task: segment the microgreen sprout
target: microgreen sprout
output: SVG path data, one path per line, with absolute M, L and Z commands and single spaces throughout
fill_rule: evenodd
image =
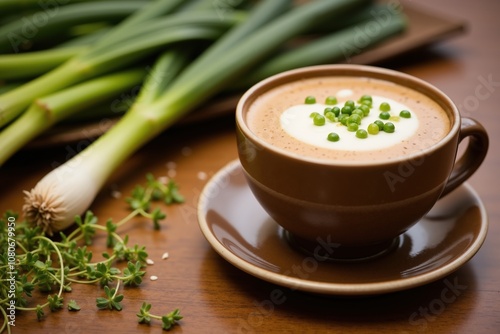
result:
M 151 314 L 150 311 L 152 305 L 144 301 L 138 313 L 136 314 L 138 318 L 138 322 L 141 323 L 150 324 L 152 319 L 162 320 L 162 328 L 165 330 L 169 330 L 183 318 L 183 317 L 180 313 L 179 309 L 175 309 L 175 310 L 167 314 L 162 316 Z
M 73 311 L 80 311 L 81 309 L 81 308 L 77 303 L 75 300 L 70 300 L 67 306 L 68 308 L 68 310 Z
M 96 304 L 99 309 L 108 309 L 112 310 L 115 309 L 119 311 L 123 310 L 122 309 L 121 301 L 125 298 L 123 294 L 117 294 L 119 285 L 119 282 L 117 286 L 118 287 L 111 289 L 107 286 L 104 287 L 104 290 L 106 297 L 98 297 L 96 300 Z
M 73 300 L 65 301 L 64 294 L 70 291 L 80 284 L 94 284 L 103 287 L 104 295 L 96 298 L 96 306 L 100 309 L 121 310 L 124 296 L 121 292 L 120 285 L 138 287 L 143 281 L 148 254 L 144 246 L 136 245 L 128 246 L 128 235 L 122 236 L 119 232 L 122 226 L 140 216 L 151 220 L 155 228 L 160 228 L 159 221 L 166 217 L 159 208 L 149 211 L 153 201 L 162 201 L 166 204 L 180 203 L 184 200 L 174 181 L 163 182 L 148 173 L 145 186 L 136 186 L 128 203 L 141 204 L 137 206 L 131 205 L 131 213 L 117 222 L 110 219 L 101 224 L 93 212 L 87 211 L 84 215 L 75 217 L 76 224 L 69 234 L 60 231 L 57 240 L 47 237 L 40 226 L 34 226 L 25 221 L 18 220 L 18 214 L 8 210 L 0 219 L 0 244 L 1 254 L 7 254 L 7 247 L 12 240 L 16 242 L 15 268 L 16 272 L 14 297 L 10 299 L 6 297 L 10 291 L 9 263 L 4 256 L 0 256 L 0 296 L 0 310 L 4 320 L 3 328 L 10 332 L 10 327 L 6 311 L 10 300 L 15 300 L 16 310 L 34 313 L 39 321 L 46 316 L 48 310 L 55 312 L 65 308 L 70 311 L 78 311 L 82 308 Z M 106 245 L 110 251 L 102 253 L 103 260 L 92 263 L 93 253 L 88 247 L 93 244 L 94 237 L 102 233 L 106 235 Z M 164 328 L 170 327 L 182 317 L 178 313 L 170 313 L 165 316 Z M 15 236 L 9 237 L 8 224 L 13 218 L 17 219 Z M 32 293 L 37 290 L 46 293 L 44 297 L 36 296 Z

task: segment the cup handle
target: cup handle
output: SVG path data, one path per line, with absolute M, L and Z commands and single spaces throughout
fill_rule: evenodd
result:
M 487 153 L 489 144 L 489 139 L 486 130 L 480 123 L 473 119 L 465 117 L 461 119 L 461 128 L 459 138 L 459 143 L 468 136 L 469 138 L 469 142 L 462 156 L 456 161 L 447 183 L 440 197 L 444 197 L 463 183 L 477 170 L 482 163 Z

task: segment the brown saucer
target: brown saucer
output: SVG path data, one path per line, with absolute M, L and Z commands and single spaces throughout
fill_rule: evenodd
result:
M 453 272 L 470 260 L 480 248 L 486 236 L 488 227 L 486 212 L 481 200 L 469 184 L 465 184 L 438 202 L 427 216 L 401 236 L 397 248 L 390 253 L 370 261 L 358 263 L 336 263 L 321 261 L 314 257 L 306 255 L 292 248 L 287 242 L 282 228 L 269 217 L 256 200 L 248 187 L 238 160 L 230 163 L 216 174 L 207 184 L 202 192 L 198 206 L 199 225 L 205 237 L 215 250 L 225 259 L 242 270 L 256 277 L 291 289 L 330 295 L 372 295 L 393 292 L 420 286 L 439 279 Z

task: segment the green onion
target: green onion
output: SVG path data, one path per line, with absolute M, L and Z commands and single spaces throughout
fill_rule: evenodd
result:
M 16 54 L 11 55 L 11 54 L 0 55 L 0 79 L 9 80 L 16 80 L 37 77 L 35 76 L 41 75 L 55 68 L 72 57 L 84 51 L 87 47 L 85 46 L 68 46 L 68 47 Z
M 411 112 L 407 110 L 402 110 L 399 115 L 400 117 L 405 118 L 411 118 Z
M 21 113 L 36 97 L 48 94 L 94 76 L 124 67 L 156 51 L 160 47 L 182 41 L 193 40 L 214 39 L 230 26 L 242 20 L 241 14 L 235 14 L 227 15 L 223 21 L 214 13 L 193 13 L 193 15 L 172 15 L 171 19 L 166 19 L 162 25 L 165 29 L 151 35 L 149 31 L 150 26 L 146 24 L 139 28 L 131 30 L 142 31 L 140 35 L 122 32 L 120 35 L 115 32 L 109 33 L 87 52 L 75 57 L 48 73 L 18 88 L 0 96 L 0 127 L 6 124 Z M 135 35 L 130 41 L 125 38 L 129 35 Z M 110 36 L 114 37 L 113 42 L 109 41 Z M 157 21 L 149 23 L 156 26 Z M 107 44 L 102 44 L 103 39 Z
M 393 133 L 395 130 L 395 125 L 393 124 L 394 123 L 388 122 L 384 124 L 383 131 L 387 133 Z
M 307 96 L 304 101 L 305 104 L 315 104 L 316 102 L 316 98 L 313 96 Z
M 351 117 L 350 115 L 347 121 L 348 124 L 353 123 L 355 123 L 359 125 L 361 124 L 362 117 L 356 114 L 352 114 Z
M 285 42 L 297 35 L 310 29 L 316 22 L 341 16 L 367 2 L 359 0 L 355 1 L 349 0 L 336 1 L 326 0 L 316 1 L 300 6 L 273 19 L 282 9 L 277 3 L 288 4 L 288 1 L 269 0 L 259 2 L 247 21 L 232 29 L 182 72 L 152 104 L 135 104 L 115 126 L 79 154 L 44 177 L 27 196 L 26 210 L 33 212 L 40 210 L 39 199 L 51 188 L 50 195 L 62 207 L 53 209 L 58 211 L 57 220 L 72 221 L 76 211 L 81 211 L 88 207 L 107 178 L 125 159 L 146 142 L 151 139 L 193 108 L 223 89 L 234 79 L 249 71 L 265 57 L 277 49 Z M 269 23 L 263 24 L 259 14 L 273 8 L 279 11 L 269 16 Z M 238 34 L 242 29 L 247 31 L 242 37 L 226 45 L 224 39 L 231 39 L 233 34 Z M 248 25 L 253 25 L 257 20 L 261 26 L 254 31 L 247 29 Z M 70 167 L 75 159 L 79 160 L 78 168 Z M 42 224 L 50 223 L 51 215 Z M 78 191 L 69 191 L 68 188 L 78 189 Z M 207 61 L 203 60 L 207 53 Z
M 341 110 L 341 113 L 344 114 L 349 115 L 351 114 L 353 109 L 352 108 L 351 106 L 343 106 Z
M 356 107 L 362 111 L 364 116 L 368 116 L 370 112 L 370 108 L 366 105 L 358 105 L 360 106 Z
M 4 52 L 19 52 L 20 46 L 28 41 L 32 43 L 45 38 L 52 39 L 56 36 L 64 35 L 70 26 L 74 26 L 82 23 L 107 21 L 116 22 L 121 20 L 135 12 L 139 9 L 144 7 L 146 3 L 142 1 L 103 1 L 101 2 L 74 4 L 56 8 L 57 12 L 49 12 L 43 10 L 5 25 L 0 28 L 0 50 Z M 29 40 L 25 32 L 28 26 L 35 33 L 29 34 Z M 38 24 L 36 18 L 45 18 L 45 24 Z
M 325 125 L 325 117 L 322 115 L 318 113 L 319 114 L 314 115 L 313 120 L 313 124 L 317 126 L 321 126 Z
M 348 123 L 347 126 L 347 130 L 350 132 L 356 132 L 358 130 L 359 126 L 358 124 L 353 122 L 354 123 Z
M 348 106 L 349 107 L 353 110 L 355 109 L 355 102 L 352 100 L 347 100 L 344 104 L 344 106 Z
M 24 145 L 54 124 L 77 112 L 94 105 L 125 90 L 141 83 L 145 75 L 145 70 L 141 69 L 137 70 L 130 70 L 104 76 L 74 86 L 50 95 L 46 96 L 35 101 L 28 110 L 17 119 L 8 127 L 0 132 L 0 162 L 4 162 L 13 154 Z
M 366 130 L 360 129 L 356 131 L 356 137 L 362 139 L 364 139 L 368 137 L 368 134 Z
M 372 101 L 370 100 L 363 100 L 359 103 L 362 105 L 364 105 L 370 108 L 372 107 Z
M 338 134 L 333 132 L 328 134 L 327 139 L 328 141 L 335 142 L 339 141 L 340 138 Z
M 334 96 L 328 96 L 325 100 L 325 104 L 328 105 L 333 105 L 337 104 L 337 98 Z
M 352 115 L 356 115 L 360 116 L 361 120 L 365 115 L 364 113 L 361 109 L 357 108 L 353 110 L 351 114 Z
M 349 116 L 348 114 L 342 114 L 339 116 L 339 120 L 342 125 L 346 125 L 347 127 Z
M 372 102 L 372 96 L 370 95 L 364 95 L 360 97 L 358 101 L 360 104 L 363 101 L 368 101 Z
M 389 112 L 385 111 L 384 111 L 379 114 L 379 118 L 383 120 L 388 120 L 391 116 Z
M 379 125 L 375 124 L 376 123 L 372 123 L 368 125 L 367 132 L 372 135 L 374 135 L 378 134 L 381 129 L 380 129 Z
M 379 107 L 380 110 L 384 112 L 387 112 L 391 110 L 390 104 L 386 102 L 382 102 Z
M 332 112 L 334 113 L 336 117 L 338 117 L 340 113 L 341 112 L 339 107 L 336 106 L 332 108 Z
M 384 126 L 384 122 L 380 120 L 375 120 L 373 124 L 377 125 L 380 131 L 383 131 Z
M 365 0 L 319 0 L 298 6 L 289 11 L 283 13 L 283 5 L 288 6 L 290 2 L 282 0 L 265 0 L 258 2 L 245 22 L 237 25 L 219 39 L 170 82 L 147 103 L 136 103 L 116 125 L 78 155 L 44 177 L 31 192 L 27 193 L 25 209 L 31 212 L 39 212 L 41 218 L 45 213 L 43 224 L 50 224 L 51 220 L 72 221 L 75 213 L 88 207 L 107 178 L 118 167 L 136 150 L 194 108 L 216 94 L 227 88 L 235 79 L 245 76 L 259 66 L 265 58 L 277 51 L 283 44 L 299 34 L 309 31 L 314 25 L 327 20 L 333 20 L 347 15 L 369 2 Z M 111 32 L 103 38 L 107 43 L 100 43 L 88 53 L 89 59 L 79 55 L 78 60 L 85 60 L 86 70 L 94 70 L 93 75 L 107 66 L 119 64 L 123 66 L 158 51 L 166 42 L 143 41 L 141 35 L 133 36 L 135 46 L 125 46 L 125 32 L 130 31 L 122 27 L 119 34 Z M 77 81 L 71 72 L 68 79 L 61 70 L 57 76 L 53 76 L 48 82 L 53 85 L 55 78 L 67 80 L 56 89 L 73 84 Z M 40 206 L 41 202 L 45 203 L 43 194 L 48 194 L 52 202 L 61 206 L 54 207 L 51 215 Z M 212 37 L 222 30 L 222 25 L 226 27 L 238 22 L 234 14 L 229 22 L 221 23 L 209 32 Z M 205 36 L 201 32 L 202 26 L 191 35 Z M 178 34 L 174 26 L 172 30 L 163 33 Z M 262 22 L 262 15 L 268 13 L 265 22 Z M 0 98 L 0 106 L 5 106 L 5 101 Z M 129 26 L 144 31 L 136 25 Z M 69 188 L 79 190 L 69 192 Z M 120 58 L 126 55 L 131 59 Z M 187 40 L 185 35 L 182 40 Z M 74 167 L 76 160 L 78 165 Z
M 354 56 L 385 40 L 389 37 L 400 33 L 406 28 L 407 24 L 406 18 L 400 13 L 394 11 L 391 7 L 382 6 L 374 11 L 369 9 L 370 14 L 365 20 L 354 25 L 344 27 L 339 31 L 335 31 L 325 36 L 311 42 L 290 50 L 289 49 L 268 60 L 262 65 L 242 80 L 235 87 L 239 89 L 248 87 L 265 78 L 278 73 L 295 68 L 349 60 L 351 56 Z M 373 15 L 382 14 L 387 16 L 387 22 L 380 26 L 378 33 L 363 41 L 363 46 L 356 42 L 359 37 L 359 31 L 364 29 L 368 30 L 373 23 Z M 359 103 L 364 104 L 371 107 L 372 103 L 371 100 L 365 100 Z M 360 6 L 361 9 L 366 7 Z
M 324 116 L 330 121 L 333 122 L 337 122 L 338 120 L 333 112 L 326 112 Z

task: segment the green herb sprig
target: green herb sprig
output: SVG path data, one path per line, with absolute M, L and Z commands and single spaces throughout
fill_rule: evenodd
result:
M 161 316 L 152 314 L 149 312 L 152 306 L 151 304 L 144 302 L 141 307 L 139 313 L 136 314 L 138 318 L 138 322 L 141 323 L 150 324 L 151 319 L 157 319 L 162 321 L 162 328 L 165 330 L 170 330 L 176 323 L 184 317 L 180 315 L 179 309 L 175 309 L 175 310 L 165 315 Z
M 132 211 L 126 217 L 115 223 L 109 218 L 104 225 L 98 223 L 98 218 L 89 210 L 84 215 L 75 217 L 76 227 L 69 233 L 60 232 L 57 240 L 47 237 L 39 226 L 32 226 L 26 221 L 18 221 L 18 214 L 8 210 L 0 220 L 0 282 L 0 308 L 4 321 L 0 329 L 0 333 L 6 329 L 10 334 L 10 328 L 7 308 L 14 299 L 16 311 L 33 311 L 41 321 L 46 315 L 47 311 L 56 312 L 65 306 L 64 293 L 71 291 L 77 284 L 96 284 L 102 286 L 104 295 L 96 298 L 96 308 L 122 311 L 124 296 L 120 290 L 120 285 L 138 287 L 143 281 L 148 254 L 144 245 L 129 245 L 128 235 L 123 236 L 119 235 L 119 228 L 137 217 L 150 218 L 156 230 L 160 228 L 160 221 L 167 217 L 159 208 L 150 211 L 153 202 L 161 200 L 166 204 L 182 203 L 184 199 L 180 193 L 177 184 L 172 180 L 165 183 L 148 173 L 145 186 L 137 185 L 128 200 Z M 102 254 L 104 260 L 93 262 L 93 252 L 87 247 L 93 245 L 93 239 L 99 233 L 107 233 L 106 244 L 109 251 Z M 176 310 L 160 318 L 163 323 L 163 328 L 168 329 L 181 319 L 180 312 Z M 12 257 L 8 258 L 8 246 L 15 240 L 15 288 L 11 288 Z M 80 307 L 74 299 L 66 303 L 68 311 L 79 311 Z M 46 296 L 46 300 L 37 304 L 37 297 L 32 296 L 35 290 Z M 14 233 L 9 234 L 9 221 L 17 221 Z M 147 315 L 152 319 L 158 316 Z M 126 263 L 125 267 L 119 263 Z

